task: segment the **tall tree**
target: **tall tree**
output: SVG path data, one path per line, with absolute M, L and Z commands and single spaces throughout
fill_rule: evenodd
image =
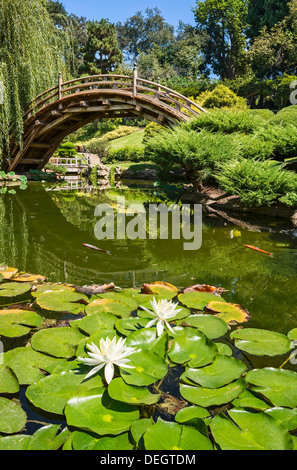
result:
M 0 0 L 0 80 L 4 86 L 4 102 L 0 107 L 0 121 L 1 125 L 0 136 L 0 148 L 8 144 L 8 136 L 10 132 L 21 143 L 23 130 L 22 113 L 25 105 L 31 101 L 37 95 L 44 90 L 56 84 L 59 70 L 65 77 L 69 76 L 69 38 L 65 35 L 58 34 L 57 30 L 45 7 L 45 2 L 41 0 Z
M 248 11 L 247 21 L 249 25 L 247 32 L 248 38 L 254 39 L 258 36 L 261 30 L 265 27 L 269 30 L 275 25 L 284 19 L 288 15 L 289 11 L 288 0 L 250 0 Z
M 205 62 L 209 65 L 212 72 L 218 75 L 223 79 L 227 78 L 232 79 L 244 74 L 247 68 L 246 43 L 246 38 L 245 34 L 247 26 L 248 0 L 197 0 L 194 12 L 198 31 L 206 35 L 206 39 L 202 47 L 205 58 Z
M 88 37 L 83 58 L 84 63 L 80 70 L 82 73 L 99 74 L 104 74 L 112 72 L 114 68 L 122 62 L 122 52 L 119 46 L 116 34 L 115 26 L 106 19 L 102 19 L 99 21 L 89 21 L 87 27 L 87 33 Z

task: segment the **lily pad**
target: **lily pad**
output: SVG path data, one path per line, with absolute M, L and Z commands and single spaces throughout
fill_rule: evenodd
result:
M 17 451 L 18 450 L 27 450 L 30 440 L 31 440 L 31 436 L 22 434 L 17 434 L 19 435 L 14 435 L 2 437 L 0 439 L 0 451 L 5 450 Z
M 211 340 L 219 338 L 225 335 L 228 330 L 228 326 L 226 322 L 222 319 L 215 316 L 210 315 L 206 314 L 195 314 L 197 315 L 192 315 L 185 320 L 186 324 L 192 326 L 196 328 L 205 334 Z
M 10 368 L 4 365 L 0 365 L 0 393 L 11 393 L 13 394 L 18 392 L 19 390 L 19 384 L 17 379 Z
M 121 368 L 120 373 L 122 378 L 126 383 L 130 385 L 145 386 L 150 385 L 161 379 L 167 375 L 168 371 L 168 367 L 165 362 L 163 358 L 151 351 L 147 350 L 139 350 L 129 356 L 130 361 L 129 364 L 135 368 L 131 369 L 127 369 Z
M 233 406 L 237 408 L 239 408 L 254 409 L 259 411 L 263 411 L 269 408 L 271 406 L 266 402 L 264 401 L 260 394 L 256 393 L 254 390 L 250 390 L 246 389 L 238 397 L 232 401 Z
M 18 274 L 18 269 L 11 267 L 4 266 L 0 266 L 0 273 L 3 277 L 3 278 L 7 280 L 11 279 Z
M 193 291 L 195 292 L 190 292 L 179 294 L 178 297 L 179 301 L 184 305 L 189 308 L 191 308 L 197 310 L 204 310 L 204 309 L 209 302 L 214 301 L 218 301 L 218 296 L 214 294 L 206 292 L 199 292 Z M 224 302 L 224 299 L 220 299 L 220 301 Z
M 230 338 L 235 340 L 235 346 L 239 349 L 254 355 L 265 356 L 275 356 L 287 353 L 291 348 L 291 344 L 288 337 L 280 333 L 262 329 L 248 328 L 250 329 L 239 329 L 232 332 Z
M 115 327 L 122 335 L 127 336 L 134 332 L 142 329 L 146 327 L 150 320 L 149 318 L 130 317 L 132 318 L 116 320 L 118 321 L 115 323 Z
M 94 432 L 102 436 L 107 435 L 118 435 L 129 430 L 134 421 L 139 420 L 139 411 L 137 407 L 119 402 L 110 398 L 105 388 L 94 388 L 96 389 L 82 391 L 77 395 L 69 400 L 65 409 L 67 424 L 87 431 Z
M 222 450 L 289 450 L 293 449 L 293 442 L 291 436 L 284 427 L 273 418 L 267 414 L 262 412 L 256 413 L 252 413 L 242 410 L 233 409 L 228 412 L 232 420 L 216 415 L 211 424 L 211 430 L 215 440 Z
M 189 379 L 203 387 L 214 389 L 226 385 L 234 380 L 239 379 L 242 375 L 247 369 L 244 363 L 234 358 L 218 354 L 211 365 L 201 368 L 195 369 L 191 368 L 187 368 L 185 372 L 185 376 Z
M 0 297 L 14 297 L 19 296 L 31 290 L 33 284 L 29 283 L 19 283 L 11 281 L 11 282 L 0 283 Z
M 33 435 L 29 443 L 27 450 L 48 450 L 46 451 L 54 450 L 58 450 L 64 443 L 70 435 L 70 431 L 65 427 L 59 434 L 58 432 L 60 429 L 60 425 L 49 424 L 51 425 L 44 426 L 36 431 Z
M 116 300 L 111 298 L 106 298 L 102 299 L 98 299 L 94 300 L 87 305 L 84 312 L 88 315 L 105 312 L 109 312 L 119 317 L 126 318 L 130 317 L 131 313 L 132 313 L 133 309 L 129 304 L 124 301 L 120 300 Z
M 86 304 L 89 300 L 86 295 L 66 289 L 60 291 L 58 290 L 50 292 L 44 292 L 37 295 L 36 300 L 37 304 L 43 309 L 57 312 L 64 312 L 74 314 L 78 314 L 83 312 Z
M 275 406 L 295 408 L 297 405 L 297 373 L 295 372 L 283 369 L 267 368 L 255 369 L 247 373 L 246 377 L 246 381 L 252 385 L 254 390 L 267 398 Z
M 154 282 L 147 284 L 143 284 L 141 290 L 142 294 L 148 294 L 158 296 L 161 298 L 169 300 L 176 296 L 178 293 L 178 289 L 173 285 L 169 283 L 160 281 L 156 281 L 158 282 Z
M 216 315 L 218 317 L 223 319 L 227 323 L 231 325 L 240 324 L 249 321 L 251 317 L 251 314 L 241 306 L 237 304 L 230 303 L 218 301 L 211 301 L 206 305 L 205 309 L 206 311 Z
M 110 292 L 102 294 L 96 295 L 96 298 L 101 299 L 108 299 L 119 300 L 124 302 L 129 305 L 131 312 L 135 310 L 137 310 L 138 304 L 137 298 L 135 294 L 134 294 L 129 290 L 121 290 L 123 291 L 115 292 Z M 97 299 L 93 299 L 92 297 L 92 301 Z
M 44 329 L 37 332 L 32 336 L 31 343 L 32 348 L 36 351 L 60 358 L 70 358 L 75 356 L 76 350 L 79 342 L 86 337 L 76 328 L 74 327 L 66 327 L 62 328 L 56 328 Z
M 6 398 L 0 397 L 0 432 L 7 434 L 13 434 L 21 431 L 24 426 L 26 422 L 27 418 L 26 414 L 20 405 L 13 401 Z
M 201 367 L 211 363 L 214 359 L 218 352 L 217 346 L 211 341 L 201 332 L 195 329 L 187 327 L 175 327 L 174 329 L 175 335 L 168 353 L 171 360 L 176 363 L 181 364 L 187 363 L 189 367 Z
M 129 450 L 133 450 L 134 445 L 130 441 L 130 437 L 128 432 L 123 433 L 118 436 L 108 437 L 100 437 L 95 434 L 89 433 L 82 431 L 74 431 L 73 435 L 72 444 L 72 448 L 75 450 L 106 450 L 110 451 Z
M 71 292 L 75 292 L 75 290 L 73 287 L 63 284 L 50 283 L 46 283 L 46 284 L 34 286 L 34 290 L 32 290 L 32 296 L 37 297 L 41 294 L 51 293 L 55 292 L 60 292 L 61 294 L 66 291 Z
M 108 387 L 108 392 L 109 396 L 115 400 L 134 405 L 150 405 L 154 404 L 158 402 L 161 396 L 160 394 L 152 394 L 146 387 L 142 387 L 131 385 L 126 384 L 122 378 L 117 378 L 112 380 Z
M 144 436 L 145 450 L 172 450 L 176 451 L 181 450 L 214 450 L 210 440 L 204 435 L 197 430 L 191 427 L 181 425 L 177 423 L 164 421 L 159 418 L 156 424 L 154 424 L 145 432 Z
M 89 379 L 84 382 L 84 377 L 89 372 L 85 368 L 81 368 L 85 372 L 79 371 L 68 371 L 50 375 L 29 386 L 26 392 L 26 396 L 31 403 L 36 407 L 51 413 L 62 415 L 67 402 L 81 390 L 102 387 L 103 384 L 101 378 L 97 375 Z
M 148 350 L 155 353 L 164 358 L 168 348 L 168 337 L 166 333 L 164 333 L 158 337 L 155 328 L 142 328 L 144 329 L 137 330 L 131 333 L 127 338 L 126 345 L 130 347 L 134 347 L 143 350 Z
M 118 320 L 117 316 L 111 313 L 107 312 L 98 313 L 86 316 L 82 319 L 76 320 L 71 321 L 71 326 L 75 326 L 85 333 L 91 335 L 95 333 L 99 330 L 107 329 L 112 330 L 115 324 Z
M 206 388 L 181 384 L 180 387 L 180 392 L 183 398 L 193 404 L 204 407 L 216 406 L 228 403 L 239 396 L 243 391 L 246 387 L 246 383 L 242 378 L 232 383 L 216 389 Z
M 8 337 L 19 337 L 28 334 L 32 328 L 36 327 L 40 327 L 43 321 L 43 318 L 35 312 L 22 310 L 12 309 L 6 310 L 0 310 L 0 335 Z
M 45 276 L 32 274 L 28 273 L 22 273 L 24 274 L 19 274 L 13 278 L 13 281 L 18 282 L 41 282 L 45 282 L 47 278 Z

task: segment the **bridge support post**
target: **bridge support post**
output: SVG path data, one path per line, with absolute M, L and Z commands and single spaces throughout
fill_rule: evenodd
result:
M 61 100 L 62 96 L 62 76 L 61 72 L 59 72 L 58 81 L 58 100 Z
M 133 72 L 133 96 L 135 97 L 137 94 L 137 87 L 138 71 L 137 65 L 135 62 Z

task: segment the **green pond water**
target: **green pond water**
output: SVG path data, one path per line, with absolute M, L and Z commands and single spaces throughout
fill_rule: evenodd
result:
M 94 214 L 96 206 L 104 203 L 116 208 L 117 196 L 124 196 L 127 205 L 163 202 L 153 185 L 140 185 L 133 184 L 116 189 L 107 189 L 102 191 L 64 190 L 58 186 L 31 182 L 25 191 L 16 188 L 16 194 L 4 194 L 0 196 L 0 262 L 27 272 L 44 275 L 52 282 L 64 282 L 81 286 L 113 282 L 120 287 L 140 286 L 144 283 L 158 280 L 172 283 L 180 288 L 199 283 L 221 286 L 228 290 L 223 297 L 230 302 L 239 303 L 251 313 L 250 327 L 264 328 L 286 333 L 297 325 L 297 240 L 292 232 L 292 226 L 276 220 L 266 220 L 267 230 L 259 231 L 243 228 L 203 213 L 202 246 L 198 251 L 184 251 L 184 240 L 160 239 L 130 240 L 97 240 L 93 231 L 98 218 Z M 111 256 L 85 248 L 82 244 L 91 244 L 111 252 Z M 243 245 L 252 245 L 273 253 L 272 257 L 247 249 Z

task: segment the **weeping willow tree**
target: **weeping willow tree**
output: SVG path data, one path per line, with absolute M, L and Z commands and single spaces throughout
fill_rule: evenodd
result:
M 0 152 L 5 149 L 7 155 L 10 136 L 14 137 L 18 143 L 22 143 L 23 125 L 22 116 L 24 107 L 34 99 L 38 94 L 57 83 L 58 71 L 62 72 L 64 77 L 69 77 L 70 62 L 72 54 L 71 39 L 68 33 L 57 28 L 46 10 L 46 0 L 0 0 L 0 86 L 2 82 L 2 91 L 0 90 L 0 122 L 1 126 L 0 133 Z

